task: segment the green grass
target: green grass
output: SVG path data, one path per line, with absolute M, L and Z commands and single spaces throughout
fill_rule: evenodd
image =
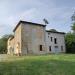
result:
M 0 75 L 75 75 L 75 55 L 73 54 L 63 54 L 59 55 L 50 55 L 36 56 L 23 56 L 19 57 L 15 56 L 7 56 L 4 60 L 3 58 L 0 62 Z

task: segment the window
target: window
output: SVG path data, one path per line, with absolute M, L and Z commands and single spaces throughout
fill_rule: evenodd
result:
M 49 46 L 49 51 L 51 51 L 51 46 Z
M 51 41 L 52 43 L 52 39 L 53 39 L 51 36 Z
M 55 48 L 58 48 L 58 46 L 55 46 Z
M 50 35 L 50 33 L 47 34 Z
M 54 43 L 57 44 L 57 38 L 54 38 Z
M 63 51 L 63 46 L 61 46 L 61 51 Z
M 54 46 L 55 48 L 54 49 L 55 53 L 58 53 L 59 51 L 59 47 L 58 46 Z
M 40 51 L 44 50 L 42 49 L 42 45 L 40 45 Z

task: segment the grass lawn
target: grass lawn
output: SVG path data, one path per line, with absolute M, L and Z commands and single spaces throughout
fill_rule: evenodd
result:
M 0 75 L 75 75 L 75 55 L 73 54 L 63 54 L 59 55 L 50 55 L 36 56 L 23 56 L 19 57 L 15 56 L 8 56 L 5 58 L 1 59 L 0 64 Z

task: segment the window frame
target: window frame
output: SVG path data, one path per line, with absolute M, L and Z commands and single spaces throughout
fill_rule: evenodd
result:
M 63 46 L 61 46 L 61 50 L 63 53 L 64 48 L 63 50 Z
M 51 46 L 49 46 L 49 50 L 51 53 L 52 49 Z
M 43 45 L 40 45 L 40 51 L 43 51 Z
M 57 44 L 57 38 L 54 38 L 54 44 Z

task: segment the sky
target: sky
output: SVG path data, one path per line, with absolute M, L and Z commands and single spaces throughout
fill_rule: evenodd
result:
M 49 23 L 46 28 L 47 29 L 55 29 L 61 32 L 69 32 L 71 30 L 72 20 L 71 22 L 71 17 L 75 10 L 75 0 L 0 0 L 0 37 L 1 37 L 6 34 L 11 34 L 14 28 L 20 20 L 27 21 L 31 22 L 40 23 L 44 24 L 43 19 L 45 18 L 47 19 Z

